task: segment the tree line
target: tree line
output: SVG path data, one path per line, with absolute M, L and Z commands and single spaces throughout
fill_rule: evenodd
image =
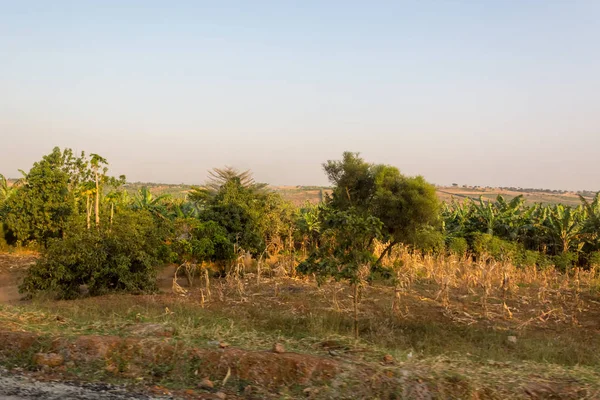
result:
M 226 167 L 213 169 L 206 183 L 189 191 L 184 199 L 152 194 L 145 186 L 132 196 L 125 191 L 126 176 L 110 176 L 108 160 L 96 154 L 74 154 L 72 150 L 55 148 L 12 185 L 0 175 L 0 246 L 36 246 L 41 252 L 40 260 L 29 271 L 21 287 L 22 292 L 51 291 L 64 298 L 77 297 L 81 285 L 86 285 L 92 296 L 112 291 L 146 292 L 155 290 L 156 266 L 167 263 L 210 264 L 218 274 L 225 274 L 241 255 L 250 254 L 258 261 L 277 253 L 289 259 L 294 272 L 313 275 L 320 279 L 343 279 L 355 284 L 376 274 L 386 277 L 386 266 L 382 261 L 398 246 L 408 246 L 415 251 L 449 252 L 476 257 L 483 254 L 500 259 L 509 259 L 519 265 L 535 264 L 542 268 L 553 263 L 565 269 L 573 265 L 589 266 L 599 262 L 600 202 L 597 194 L 592 203 L 583 199 L 580 207 L 535 205 L 525 206 L 522 196 L 506 202 L 501 196 L 495 201 L 472 201 L 439 203 L 434 186 L 419 177 L 408 177 L 392 166 L 367 162 L 357 153 L 345 152 L 340 160 L 329 160 L 322 166 L 332 186 L 331 194 L 324 193 L 320 204 L 295 207 L 262 183 L 255 182 L 250 172 Z

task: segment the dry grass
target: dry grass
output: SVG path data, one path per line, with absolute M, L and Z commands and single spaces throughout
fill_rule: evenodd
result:
M 71 301 L 50 302 L 40 299 L 16 307 L 0 306 L 0 325 L 9 329 L 72 337 L 93 334 L 128 336 L 132 325 L 147 322 L 162 324 L 174 329 L 176 341 L 195 348 L 211 347 L 216 342 L 227 342 L 232 346 L 252 350 L 269 350 L 275 342 L 283 343 L 287 350 L 330 358 L 360 366 L 376 375 L 399 377 L 376 389 L 383 399 L 391 386 L 408 387 L 402 371 L 410 371 L 411 382 L 420 380 L 439 398 L 543 398 L 559 392 L 558 398 L 594 398 L 598 393 L 600 382 L 600 284 L 597 271 L 576 271 L 569 277 L 551 268 L 541 271 L 534 268 L 519 269 L 507 262 L 451 256 L 434 257 L 398 249 L 384 262 L 394 268 L 394 281 L 377 279 L 361 287 L 359 311 L 360 340 L 353 339 L 353 291 L 347 284 L 332 281 L 320 286 L 311 278 L 291 278 L 292 266 L 279 259 L 276 265 L 262 264 L 262 277 L 258 279 L 250 265 L 226 278 L 207 278 L 202 273 L 189 288 L 182 278 L 179 282 L 186 290 L 185 295 L 170 293 L 170 280 L 163 293 L 145 296 L 115 295 Z M 338 387 L 336 393 L 363 393 L 365 381 L 355 382 L 348 376 L 344 391 Z M 395 365 L 384 365 L 380 362 L 386 353 L 393 357 Z M 322 388 L 322 398 L 336 397 L 326 390 Z M 182 382 L 172 381 L 160 384 L 178 386 Z M 412 398 L 411 393 L 399 397 Z

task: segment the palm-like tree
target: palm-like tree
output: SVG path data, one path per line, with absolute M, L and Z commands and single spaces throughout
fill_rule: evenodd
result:
M 232 167 L 228 166 L 222 168 L 215 168 L 209 171 L 209 178 L 206 183 L 202 186 L 192 188 L 188 195 L 188 199 L 200 205 L 217 194 L 221 188 L 229 182 L 236 180 L 242 187 L 258 191 L 264 190 L 267 186 L 267 184 L 261 183 L 256 183 L 250 170 L 242 171 Z

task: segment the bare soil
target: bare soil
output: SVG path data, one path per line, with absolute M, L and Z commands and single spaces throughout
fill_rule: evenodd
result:
M 34 253 L 20 254 L 0 254 L 0 303 L 15 303 L 19 301 L 22 296 L 18 291 L 18 287 L 26 271 L 36 260 L 38 256 Z

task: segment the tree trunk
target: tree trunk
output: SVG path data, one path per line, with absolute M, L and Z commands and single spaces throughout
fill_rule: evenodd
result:
M 355 339 L 358 339 L 359 337 L 358 315 L 358 284 L 354 284 L 354 296 L 353 300 L 354 310 L 354 331 Z
M 100 224 L 99 205 L 99 196 L 100 198 L 99 188 L 98 173 L 96 169 L 95 174 L 96 193 L 95 206 L 95 223 L 97 228 L 99 228 Z
M 382 261 L 386 254 L 387 253 L 391 252 L 392 247 L 399 243 L 396 241 L 392 241 L 384 250 L 381 254 L 377 261 L 376 261 L 375 265 L 379 265 L 381 261 Z
M 86 213 L 87 229 L 89 230 L 91 226 L 90 220 L 91 212 L 90 196 L 89 193 L 86 196 Z
M 109 222 L 111 228 L 112 226 L 114 214 L 114 203 L 111 203 L 110 216 L 110 220 Z

